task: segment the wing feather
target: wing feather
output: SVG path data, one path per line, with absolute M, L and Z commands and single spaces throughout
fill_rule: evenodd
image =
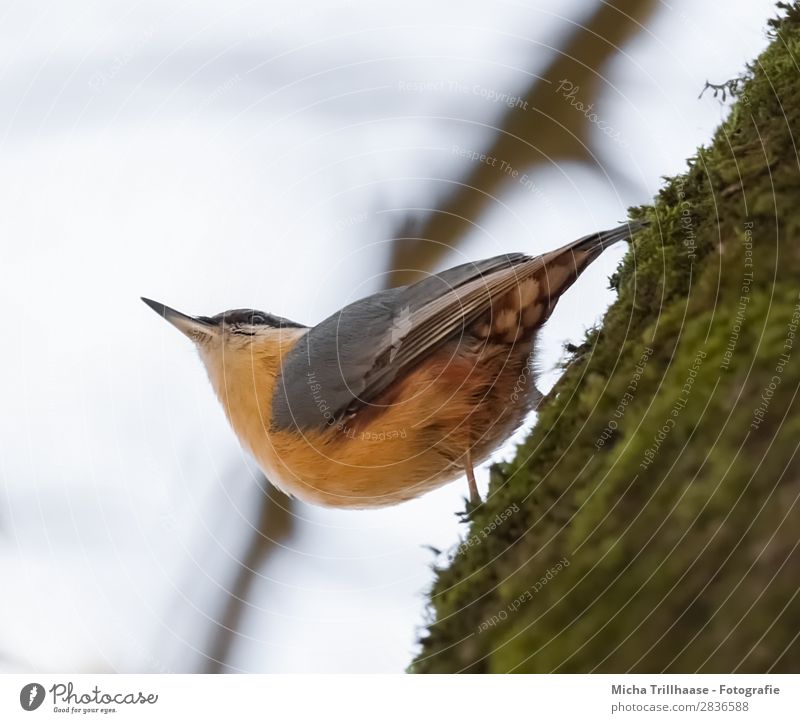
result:
M 383 291 L 348 305 L 310 330 L 284 358 L 272 401 L 272 425 L 277 428 L 318 428 L 333 424 L 360 405 L 370 404 L 398 378 L 457 334 L 491 307 L 492 300 L 512 290 L 523 280 L 541 271 L 564 254 L 598 254 L 605 245 L 628 236 L 636 227 L 632 224 L 585 237 L 547 254 L 533 258 L 522 254 L 509 254 L 455 267 L 408 286 Z

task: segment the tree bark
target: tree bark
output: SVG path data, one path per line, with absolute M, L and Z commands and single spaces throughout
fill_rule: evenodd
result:
M 619 295 L 599 328 L 589 333 L 539 413 L 536 426 L 511 463 L 493 467 L 488 501 L 476 511 L 463 543 L 439 573 L 431 594 L 432 619 L 411 669 L 416 672 L 797 672 L 800 668 L 800 398 L 800 165 L 796 139 L 800 121 L 800 6 L 781 4 L 782 18 L 770 24 L 771 44 L 733 88 L 737 99 L 709 145 L 699 150 L 685 174 L 667 180 L 653 205 L 632 210 L 631 216 L 653 221 L 637 238 L 612 282 Z

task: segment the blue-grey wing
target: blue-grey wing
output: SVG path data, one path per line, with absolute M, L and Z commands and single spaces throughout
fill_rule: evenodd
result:
M 491 306 L 492 300 L 517 287 L 521 280 L 542 273 L 543 289 L 550 304 L 571 284 L 583 268 L 608 245 L 625 238 L 646 225 L 647 221 L 633 221 L 613 229 L 591 234 L 536 258 L 518 254 L 505 255 L 455 267 L 408 286 L 384 291 L 350 304 L 309 331 L 284 358 L 273 396 L 272 425 L 278 428 L 317 428 L 334 423 L 361 405 L 368 404 L 411 368 L 455 336 Z M 571 270 L 552 278 L 548 277 L 548 268 Z
M 311 329 L 284 358 L 273 396 L 272 425 L 276 428 L 313 429 L 332 424 L 361 405 L 368 404 L 404 373 L 455 335 L 487 308 L 493 295 L 517 283 L 516 269 L 536 261 L 522 254 L 510 254 L 459 266 L 426 278 L 412 285 L 383 291 L 350 304 Z

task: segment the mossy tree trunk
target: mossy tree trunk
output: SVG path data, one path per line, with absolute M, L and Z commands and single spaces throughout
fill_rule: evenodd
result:
M 710 145 L 690 160 L 688 172 L 667 181 L 654 205 L 633 210 L 633 218 L 649 218 L 653 225 L 639 235 L 612 282 L 620 294 L 599 329 L 589 334 L 539 415 L 536 426 L 511 463 L 493 467 L 488 502 L 477 511 L 463 543 L 439 575 L 431 595 L 433 618 L 411 670 L 419 672 L 626 672 L 800 672 L 800 296 L 800 164 L 796 131 L 800 128 L 800 7 L 782 5 L 783 19 L 771 23 L 772 42 L 736 89 L 737 101 Z

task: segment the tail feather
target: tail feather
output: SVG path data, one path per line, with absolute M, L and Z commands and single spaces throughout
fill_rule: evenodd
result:
M 639 230 L 650 225 L 649 221 L 641 220 L 639 221 L 631 221 L 615 228 L 590 234 L 576 241 L 569 245 L 572 250 L 585 252 L 600 251 L 621 240 L 626 239 Z
M 540 325 L 546 320 L 560 297 L 576 280 L 580 275 L 600 254 L 605 248 L 618 241 L 628 238 L 637 231 L 650 224 L 646 221 L 633 221 L 615 228 L 588 235 L 540 257 L 542 264 L 544 287 L 549 300 L 545 312 L 538 318 L 531 317 L 531 322 Z

